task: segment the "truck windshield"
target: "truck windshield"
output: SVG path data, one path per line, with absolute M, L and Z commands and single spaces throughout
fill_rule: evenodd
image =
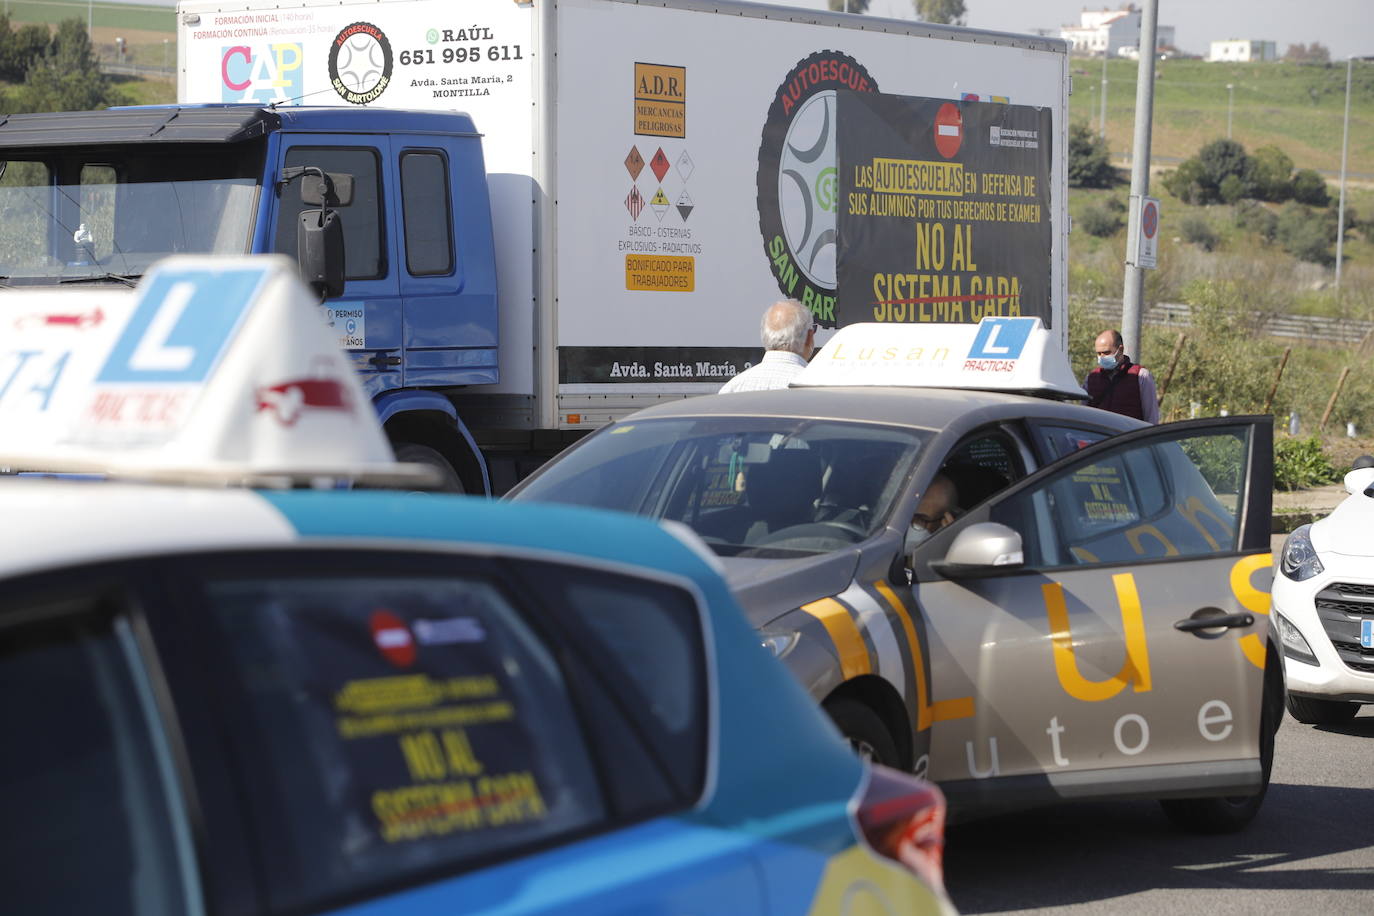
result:
M 40 284 L 140 277 L 155 261 L 172 253 L 239 254 L 248 252 L 264 150 L 261 144 L 201 146 L 168 144 L 46 150 L 0 150 L 0 275 L 6 284 Z

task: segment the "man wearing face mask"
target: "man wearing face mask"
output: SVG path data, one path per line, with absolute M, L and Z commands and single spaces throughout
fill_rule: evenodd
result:
M 1094 344 L 1098 365 L 1085 379 L 1084 387 L 1089 395 L 1088 406 L 1102 409 L 1154 423 L 1159 423 L 1158 399 L 1154 380 L 1149 370 L 1132 362 L 1124 352 L 1123 339 L 1118 330 L 1104 330 L 1097 337 Z
M 957 489 L 949 477 L 942 473 L 937 473 L 919 501 L 912 519 L 911 526 L 917 542 L 925 540 L 955 520 L 955 512 L 958 502 Z

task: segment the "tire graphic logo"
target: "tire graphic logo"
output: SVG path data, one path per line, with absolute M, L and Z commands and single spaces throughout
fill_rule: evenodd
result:
M 760 227 L 769 264 L 782 292 L 807 304 L 824 324 L 833 324 L 833 308 L 824 308 L 826 301 L 833 303 L 836 281 L 836 220 L 838 212 L 838 175 L 836 169 L 836 90 L 877 91 L 876 83 L 859 62 L 839 52 L 822 50 L 797 63 L 779 87 L 763 129 L 757 183 Z
M 341 30 L 331 44 L 328 64 L 332 85 L 341 98 L 352 104 L 363 105 L 373 102 L 383 93 L 391 81 L 393 61 L 390 43 L 382 31 L 370 23 L 356 22 Z

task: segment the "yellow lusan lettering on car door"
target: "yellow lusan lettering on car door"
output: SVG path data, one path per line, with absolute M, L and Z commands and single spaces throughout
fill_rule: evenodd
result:
M 1252 574 L 1259 570 L 1271 566 L 1273 562 L 1272 554 L 1266 552 L 1241 558 L 1233 565 L 1230 576 L 1230 587 L 1235 598 L 1245 609 L 1257 614 L 1268 615 L 1270 611 L 1271 594 L 1255 588 L 1251 583 Z M 1265 648 L 1264 637 L 1258 633 L 1249 633 L 1239 640 L 1242 651 L 1249 662 L 1262 671 L 1265 666 Z
M 931 691 L 926 679 L 924 653 L 909 612 L 887 583 L 880 580 L 873 583 L 875 588 L 880 593 L 900 619 L 907 639 L 914 669 L 917 694 L 917 731 L 924 731 L 937 722 L 973 717 L 975 713 L 974 699 L 970 696 L 930 702 Z
M 1100 681 L 1089 680 L 1079 672 L 1074 653 L 1071 625 L 1061 583 L 1049 583 L 1041 586 L 1051 630 L 1052 649 L 1056 673 L 1063 689 L 1076 699 L 1092 702 L 1108 700 L 1120 693 L 1129 682 L 1137 693 L 1151 690 L 1148 648 L 1140 600 L 1133 577 L 1129 572 L 1112 576 L 1121 613 L 1126 645 L 1126 656 L 1119 672 L 1113 677 Z

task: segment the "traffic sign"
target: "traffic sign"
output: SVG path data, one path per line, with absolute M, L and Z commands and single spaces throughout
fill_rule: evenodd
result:
M 1154 198 L 1139 198 L 1140 206 L 1132 208 L 1135 241 L 1133 262 L 1136 267 L 1154 269 L 1157 265 L 1159 218 L 1159 200 Z

